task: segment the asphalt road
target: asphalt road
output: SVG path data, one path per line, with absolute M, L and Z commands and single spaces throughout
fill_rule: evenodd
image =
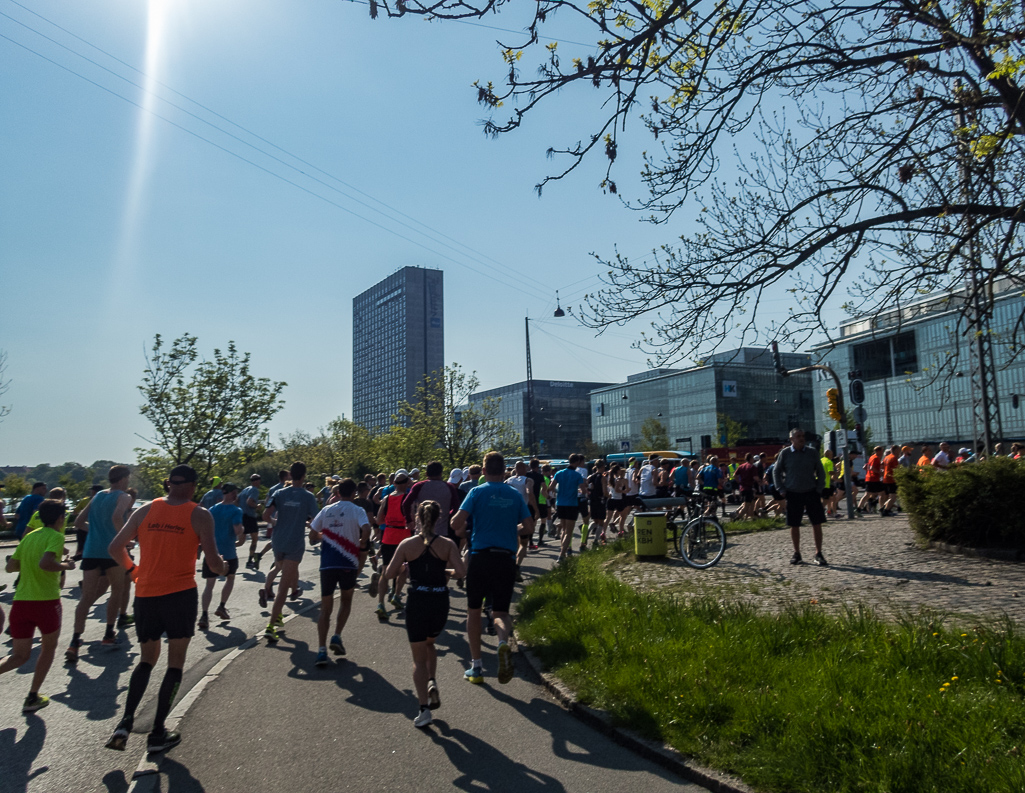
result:
M 132 670 L 139 658 L 133 627 L 120 632 L 122 643 L 117 649 L 100 645 L 105 625 L 106 595 L 95 605 L 83 638 L 86 642 L 76 667 L 63 666 L 63 653 L 71 637 L 81 571 L 70 571 L 62 594 L 63 621 L 58 655 L 41 691 L 52 699 L 50 706 L 29 717 L 21 715 L 21 705 L 27 693 L 38 648 L 38 639 L 32 660 L 20 670 L 0 676 L 0 792 L 9 793 L 56 791 L 126 791 L 140 756 L 136 752 L 114 753 L 103 746 L 118 721 Z M 265 627 L 268 614 L 259 608 L 257 594 L 270 563 L 266 558 L 259 573 L 240 568 L 228 606 L 231 623 L 213 622 L 207 634 L 198 633 L 191 644 L 182 687 L 184 693 L 225 654 Z M 288 603 L 296 610 L 310 604 L 317 575 L 319 551 L 307 552 L 300 569 L 304 578 L 302 598 Z M 137 718 L 138 729 L 151 723 L 165 659 L 163 653 Z M 4 611 L 9 613 L 15 576 L 0 571 L 0 582 L 10 585 L 0 596 Z M 6 655 L 10 648 L 10 638 L 4 635 L 0 653 Z M 214 608 L 218 602 L 219 584 L 214 596 Z M 245 559 L 249 547 L 243 547 L 241 558 Z

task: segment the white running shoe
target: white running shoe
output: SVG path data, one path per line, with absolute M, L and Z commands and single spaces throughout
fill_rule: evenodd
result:
M 430 709 L 423 708 L 413 722 L 414 726 L 418 728 L 423 728 L 429 726 L 433 721 Z

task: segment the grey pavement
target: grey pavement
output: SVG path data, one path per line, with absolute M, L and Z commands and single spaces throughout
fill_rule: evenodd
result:
M 685 566 L 677 555 L 660 562 L 634 562 L 615 565 L 615 572 L 623 581 L 643 589 L 670 589 L 744 600 L 760 608 L 777 609 L 793 603 L 811 603 L 832 611 L 854 604 L 865 604 L 886 615 L 925 610 L 976 619 L 1008 617 L 1020 623 L 1025 622 L 1025 564 L 952 554 L 921 548 L 904 514 L 886 518 L 870 515 L 852 520 L 831 520 L 824 527 L 823 551 L 830 564 L 821 568 L 808 563 L 815 552 L 809 525 L 802 528 L 802 550 L 806 563 L 794 567 L 788 563 L 793 551 L 789 529 L 727 536 L 728 546 L 718 566 L 701 572 Z
M 106 750 L 103 745 L 115 727 L 126 695 L 128 679 L 139 657 L 133 627 L 120 632 L 122 643 L 117 649 L 100 645 L 105 623 L 106 594 L 94 606 L 84 637 L 86 643 L 76 667 L 63 666 L 63 653 L 70 639 L 81 571 L 69 571 L 62 594 L 63 618 L 59 651 L 41 692 L 51 697 L 50 706 L 30 717 L 21 715 L 21 705 L 27 692 L 38 647 L 38 636 L 32 661 L 20 670 L 0 676 L 0 790 L 4 793 L 32 793 L 61 790 L 88 791 L 126 791 L 139 759 L 137 755 Z M 230 624 L 215 620 L 206 634 L 198 633 L 190 646 L 182 689 L 187 690 L 227 653 L 266 626 L 267 613 L 260 609 L 256 597 L 270 563 L 265 560 L 259 573 L 240 568 L 229 604 Z M 165 653 L 155 670 L 139 714 L 142 724 L 152 720 L 157 690 L 164 672 Z M 9 614 L 15 576 L 0 572 L 0 582 L 10 585 L 0 596 L 0 603 Z M 301 567 L 307 581 L 315 580 L 320 556 L 308 552 Z M 288 601 L 295 610 L 313 604 L 308 588 L 297 601 Z M 2 636 L 0 656 L 10 650 L 10 637 Z M 213 597 L 216 608 L 220 583 Z M 243 564 L 248 550 L 243 547 Z

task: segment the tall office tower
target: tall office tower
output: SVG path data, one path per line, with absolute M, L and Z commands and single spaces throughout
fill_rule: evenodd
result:
M 388 430 L 400 400 L 412 401 L 424 376 L 444 370 L 443 271 L 405 266 L 353 299 L 353 421 L 372 430 Z

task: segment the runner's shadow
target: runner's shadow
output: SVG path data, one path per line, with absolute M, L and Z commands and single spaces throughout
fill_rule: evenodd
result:
M 117 698 L 120 692 L 127 688 L 127 679 L 123 686 L 119 683 L 121 676 L 134 665 L 136 654 L 117 649 L 107 649 L 109 655 L 93 653 L 81 655 L 77 665 L 65 666 L 69 679 L 64 691 L 51 696 L 52 701 L 59 702 L 74 710 L 85 712 L 86 718 L 100 721 L 112 718 L 119 713 Z M 80 668 L 83 663 L 103 667 L 99 677 L 93 678 L 88 675 Z
M 166 784 L 161 784 L 159 789 L 168 793 L 202 793 L 206 790 L 203 784 L 191 774 L 189 769 L 169 756 L 165 756 L 161 761 L 160 768 L 160 776 L 162 781 L 166 781 Z
M 32 771 L 32 765 L 44 745 L 47 731 L 46 723 L 40 716 L 33 714 L 26 717 L 27 728 L 21 740 L 16 742 L 17 729 L 13 728 L 0 730 L 0 770 L 4 783 L 3 791 L 11 793 L 21 793 L 28 790 L 29 783 L 49 770 L 49 766 L 43 766 Z
M 249 637 L 245 631 L 237 627 L 227 626 L 227 633 L 221 633 L 219 629 L 212 629 L 206 632 L 196 632 L 202 634 L 205 638 L 207 642 L 206 650 L 213 652 L 217 652 L 226 649 L 237 647 L 246 641 Z
M 905 569 L 893 569 L 854 565 L 832 564 L 831 569 L 855 573 L 867 576 L 936 583 L 942 583 L 967 587 L 984 587 L 986 583 L 973 581 L 957 576 L 925 571 L 921 572 Z
M 101 781 L 108 793 L 125 793 L 129 790 L 130 784 L 123 770 L 108 772 Z
M 565 791 L 564 787 L 557 779 L 533 770 L 521 763 L 515 762 L 494 747 L 462 730 L 450 728 L 444 721 L 435 720 L 432 727 L 424 730 L 430 737 L 432 741 L 443 749 L 452 765 L 461 775 L 452 780 L 452 787 L 462 790 L 515 791 L 519 793 L 531 793 L 535 791 Z

